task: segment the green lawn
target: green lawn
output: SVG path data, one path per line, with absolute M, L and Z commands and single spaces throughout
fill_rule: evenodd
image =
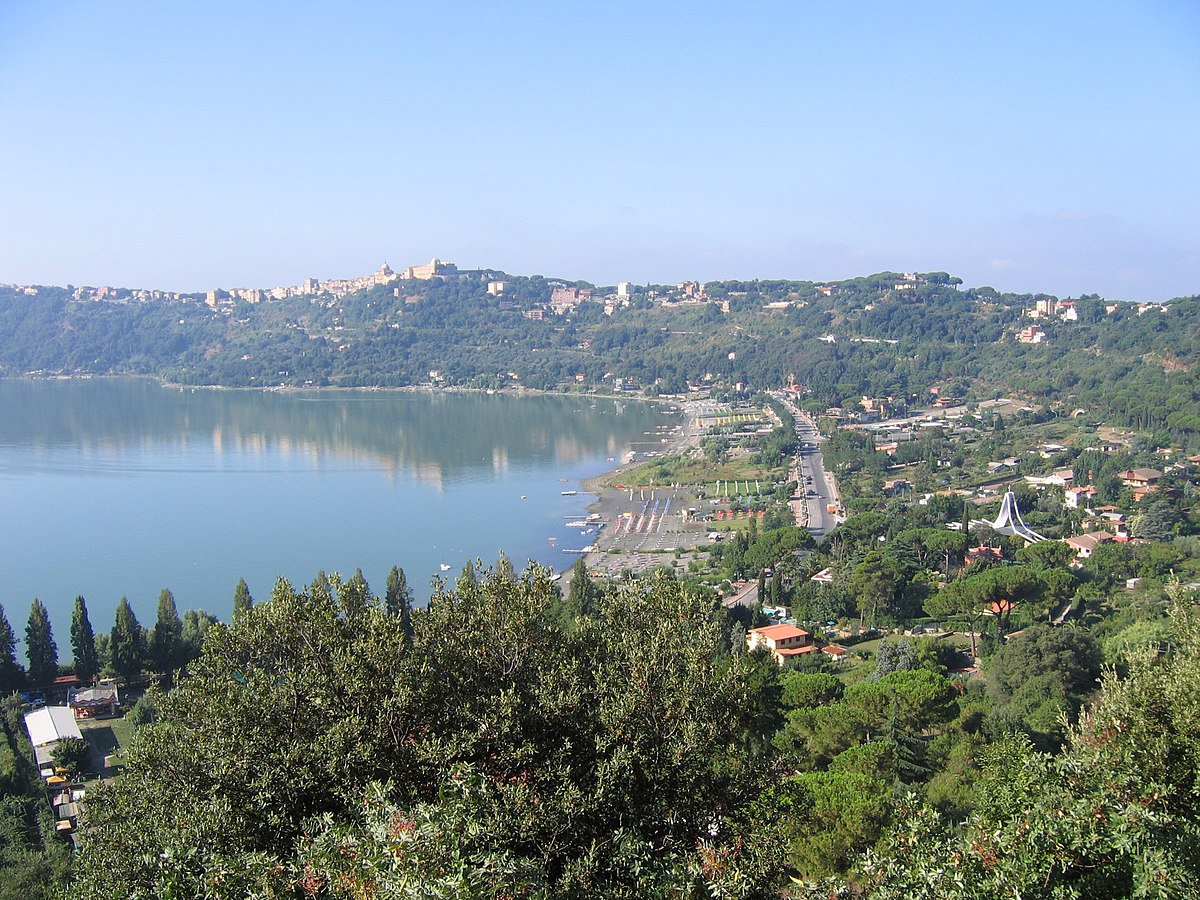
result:
M 133 727 L 124 718 L 100 721 L 82 729 L 82 734 L 94 749 L 99 757 L 116 756 L 117 765 L 108 767 L 99 773 L 101 777 L 110 778 L 117 774 L 121 763 L 123 750 L 127 747 L 133 736 Z
M 707 489 L 712 489 L 717 481 L 754 482 L 757 478 L 761 483 L 764 491 L 769 493 L 773 489 L 774 481 L 786 479 L 786 471 L 782 469 L 770 469 L 752 462 L 749 457 L 739 457 L 720 463 L 689 454 L 674 454 L 648 460 L 636 467 L 614 475 L 608 482 L 610 486 L 618 482 L 627 485 L 662 485 L 675 483 L 697 485 Z
M 877 650 L 879 646 L 886 639 L 886 635 L 881 637 L 872 639 L 849 645 L 844 645 L 853 653 L 865 654 L 869 653 L 872 654 Z

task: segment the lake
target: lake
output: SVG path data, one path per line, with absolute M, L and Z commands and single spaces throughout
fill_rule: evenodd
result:
M 245 578 L 256 601 L 267 599 L 278 576 L 306 585 L 320 569 L 348 577 L 360 566 L 374 593 L 382 594 L 390 567 L 400 565 L 419 599 L 427 599 L 435 575 L 452 580 L 469 558 L 493 564 L 503 550 L 519 570 L 530 558 L 562 571 L 594 537 L 565 524 L 584 515 L 591 496 L 576 492 L 582 479 L 614 467 L 629 450 L 659 446 L 655 428 L 678 423 L 678 412 L 647 403 L 568 397 L 377 391 L 271 392 L 178 389 L 142 379 L 80 379 L 72 380 L 0 380 L 0 557 L 3 561 L 2 606 L 20 638 L 35 596 L 49 608 L 61 659 L 70 659 L 69 626 L 74 596 L 84 595 L 95 630 L 111 629 L 119 597 L 127 595 L 143 626 L 153 626 L 160 589 L 171 588 L 180 611 L 201 607 L 227 620 L 237 579 Z

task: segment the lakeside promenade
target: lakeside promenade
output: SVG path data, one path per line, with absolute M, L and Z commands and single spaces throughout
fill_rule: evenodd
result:
M 685 570 L 690 560 L 704 557 L 713 544 L 711 515 L 725 515 L 727 503 L 705 495 L 704 484 L 678 484 L 667 487 L 626 484 L 622 476 L 633 473 L 647 461 L 645 455 L 581 482 L 581 490 L 596 496 L 586 509 L 600 530 L 583 558 L 588 572 L 614 578 L 626 571 L 637 573 L 661 566 Z M 810 418 L 782 395 L 774 394 L 794 416 L 798 450 L 789 463 L 789 479 L 798 482 L 798 491 L 789 503 L 797 524 L 819 538 L 836 526 L 839 520 L 827 507 L 841 508 L 836 482 L 824 468 L 819 446 L 822 438 Z M 710 401 L 691 401 L 683 403 L 681 420 L 660 451 L 664 455 L 676 455 L 698 448 L 707 431 L 700 423 L 702 414 L 713 410 Z

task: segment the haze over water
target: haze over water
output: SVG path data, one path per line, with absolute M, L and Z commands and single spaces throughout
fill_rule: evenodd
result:
M 563 496 L 584 478 L 610 468 L 631 448 L 650 449 L 656 438 L 645 433 L 678 420 L 658 407 L 641 403 L 561 397 L 379 392 L 253 392 L 165 388 L 150 380 L 97 379 L 64 381 L 0 380 L 0 562 L 3 574 L 0 602 L 19 636 L 35 595 L 48 605 L 61 658 L 70 658 L 69 627 L 73 598 L 83 594 L 96 631 L 110 629 L 119 597 L 127 595 L 143 626 L 153 626 L 160 589 L 170 587 L 180 610 L 200 607 L 227 619 L 237 578 L 244 576 L 256 601 L 267 599 L 277 576 L 306 585 L 320 569 L 348 577 L 360 566 L 374 593 L 382 594 L 390 566 L 401 565 L 419 600 L 428 598 L 433 575 L 453 579 L 468 558 L 493 564 L 502 549 L 520 570 L 530 558 L 562 570 L 575 560 L 571 553 L 594 538 L 564 524 L 583 514 L 589 495 Z

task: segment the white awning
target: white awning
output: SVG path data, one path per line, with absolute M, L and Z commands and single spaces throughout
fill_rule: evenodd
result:
M 73 711 L 69 707 L 56 706 L 41 708 L 25 715 L 25 724 L 33 746 L 37 747 L 71 737 L 82 739 L 82 735 L 76 723 Z

